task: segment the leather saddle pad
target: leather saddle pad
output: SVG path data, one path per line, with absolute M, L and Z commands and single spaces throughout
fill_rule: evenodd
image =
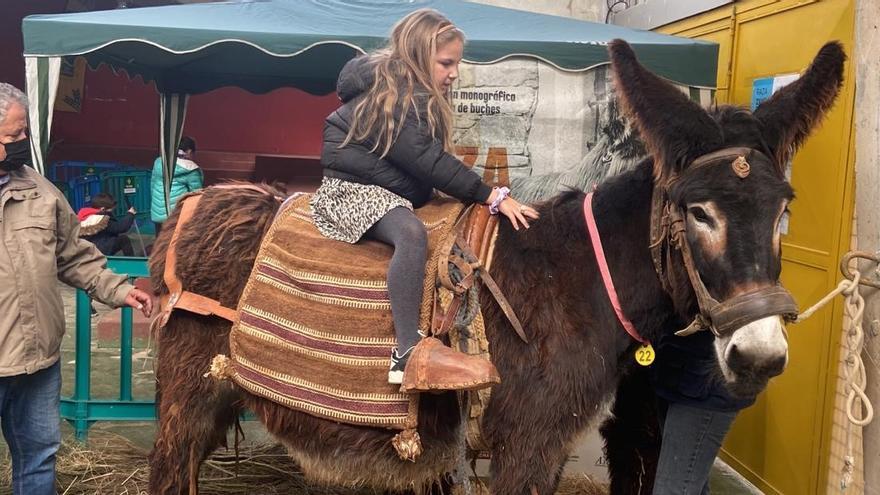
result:
M 255 264 L 237 308 L 237 317 L 231 332 L 232 380 L 250 392 L 288 407 L 320 417 L 346 423 L 398 429 L 414 428 L 417 415 L 418 396 L 400 393 L 398 386 L 386 383 L 392 347 L 396 346 L 386 280 L 392 248 L 380 242 L 364 240 L 354 245 L 324 238 L 313 225 L 309 203 L 310 195 L 301 195 L 283 206 L 262 242 Z M 463 205 L 451 199 L 438 199 L 415 211 L 428 230 L 429 251 L 420 320 L 420 332 L 430 333 L 438 257 L 445 261 L 447 253 L 439 253 L 438 248 L 452 231 Z

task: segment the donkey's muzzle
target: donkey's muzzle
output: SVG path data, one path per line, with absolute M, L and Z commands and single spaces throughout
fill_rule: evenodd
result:
M 730 335 L 735 331 L 750 323 L 769 316 L 780 315 L 787 321 L 792 321 L 798 314 L 797 305 L 789 292 L 779 284 L 754 291 L 738 295 L 723 301 L 708 309 L 711 331 L 718 337 Z

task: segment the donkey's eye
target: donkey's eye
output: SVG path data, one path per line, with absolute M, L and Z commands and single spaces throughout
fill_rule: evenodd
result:
M 698 206 L 694 206 L 689 208 L 688 209 L 688 213 L 693 217 L 695 221 L 711 226 L 715 223 L 712 220 L 707 214 L 704 209 Z

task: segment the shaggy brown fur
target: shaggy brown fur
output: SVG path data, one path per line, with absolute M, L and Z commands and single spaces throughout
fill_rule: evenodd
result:
M 159 425 L 156 443 L 150 455 L 151 474 L 150 491 L 155 494 L 197 493 L 195 482 L 200 464 L 216 447 L 224 444 L 227 431 L 244 408 L 252 410 L 275 436 L 283 441 L 311 479 L 327 483 L 352 486 L 365 485 L 400 489 L 427 485 L 453 469 L 459 436 L 457 399 L 454 394 L 424 395 L 419 425 L 425 452 L 419 464 L 400 461 L 390 444 L 392 430 L 364 428 L 318 419 L 237 390 L 231 384 L 202 377 L 215 354 L 229 354 L 229 322 L 178 311 L 172 315 L 167 326 L 158 334 L 157 401 Z M 252 268 L 259 244 L 280 204 L 274 197 L 280 192 L 266 186 L 267 195 L 245 189 L 206 189 L 194 216 L 184 228 L 178 242 L 178 275 L 185 289 L 219 300 L 226 307 L 235 307 Z M 153 286 L 159 294 L 167 292 L 162 276 L 169 241 L 179 215 L 178 209 L 170 217 L 156 242 L 150 264 Z
M 633 340 L 623 331 L 608 300 L 585 229 L 582 192 L 572 190 L 539 207 L 543 217 L 527 230 L 518 232 L 502 222 L 492 273 L 523 323 L 531 343 L 523 344 L 485 290 L 481 296 L 492 358 L 501 375 L 483 419 L 483 429 L 491 449 L 492 492 L 505 495 L 553 494 L 575 438 L 598 420 L 632 365 Z M 680 177 L 670 195 L 677 205 L 705 197 L 716 200 L 732 229 L 727 238 L 736 240 L 718 260 L 701 259 L 697 244 L 691 247 L 704 282 L 713 294 L 725 294 L 727 284 L 753 281 L 763 283 L 778 280 L 778 257 L 769 238 L 774 213 L 761 205 L 780 204 L 792 194 L 775 164 L 756 160 L 748 180 L 735 177 L 729 166 L 705 166 L 690 174 L 686 166 L 694 156 L 726 146 L 763 147 L 763 126 L 805 121 L 772 114 L 759 121 L 747 112 L 722 108 L 709 114 L 674 95 L 674 89 L 639 66 L 627 45 L 616 40 L 610 50 L 625 104 L 649 143 L 654 158 L 602 184 L 594 195 L 594 211 L 623 309 L 644 338 L 651 340 L 680 328 L 697 310 L 685 275 L 672 295 L 665 293 L 655 273 L 648 248 L 650 205 L 656 178 Z M 311 478 L 339 484 L 360 483 L 397 489 L 420 486 L 452 469 L 460 446 L 460 416 L 455 394 L 423 395 L 419 426 L 425 452 L 416 464 L 399 461 L 390 445 L 393 431 L 339 424 L 294 411 L 201 377 L 215 354 L 227 352 L 228 323 L 186 314 L 175 314 L 161 335 L 158 368 L 159 434 L 151 458 L 151 493 L 158 494 L 182 493 L 193 484 L 200 461 L 219 443 L 241 407 L 252 409 L 274 435 L 283 441 Z M 183 286 L 234 307 L 252 264 L 260 240 L 278 204 L 271 196 L 245 191 L 207 191 L 199 211 L 181 238 L 178 267 Z M 609 451 L 615 488 L 622 493 L 650 492 L 657 435 L 652 435 L 631 454 Z M 618 409 L 618 420 L 602 429 L 608 440 L 629 438 L 627 421 L 643 422 L 650 432 L 652 414 Z M 165 249 L 178 213 L 173 213 L 160 237 L 151 268 L 156 288 L 164 290 L 161 281 Z M 801 86 L 795 99 L 826 98 L 841 82 L 804 76 L 822 87 Z M 821 74 L 840 74 L 830 66 L 844 63 L 837 44 L 838 56 L 820 57 L 810 70 Z M 743 380 L 757 388 L 766 384 L 767 376 L 755 372 Z M 620 406 L 634 402 L 627 386 L 618 391 Z M 829 107 L 830 102 L 803 104 L 806 114 Z M 633 375 L 633 391 L 646 383 Z M 806 119 L 815 124 L 819 114 Z
M 223 320 L 176 311 L 156 337 L 158 347 L 156 397 L 158 421 L 157 439 L 150 457 L 151 472 L 150 485 L 152 493 L 196 493 L 194 486 L 200 464 L 217 447 L 225 444 L 226 433 L 241 411 L 241 396 L 231 385 L 202 378 L 207 358 L 220 353 L 228 353 L 229 323 Z M 274 196 L 280 192 L 265 185 L 266 194 L 244 189 L 207 189 L 198 210 L 182 232 L 177 248 L 179 277 L 186 289 L 219 300 L 224 306 L 235 307 L 256 255 L 256 247 L 267 229 L 279 204 Z M 168 293 L 162 277 L 169 241 L 177 223 L 179 210 L 169 217 L 156 241 L 150 262 L 152 285 L 157 293 Z

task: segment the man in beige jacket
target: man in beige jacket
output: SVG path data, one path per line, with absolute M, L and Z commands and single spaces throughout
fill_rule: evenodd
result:
M 55 455 L 60 443 L 59 397 L 61 380 L 59 357 L 64 325 L 64 309 L 56 280 L 85 290 L 94 298 L 112 306 L 126 305 L 142 310 L 147 317 L 151 314 L 152 304 L 149 295 L 127 283 L 126 277 L 114 274 L 106 268 L 106 259 L 92 244 L 79 238 L 79 222 L 63 195 L 47 180 L 27 165 L 32 160 L 27 132 L 27 102 L 24 94 L 12 85 L 0 82 L 0 232 L 0 424 L 12 458 L 14 495 L 55 494 Z

